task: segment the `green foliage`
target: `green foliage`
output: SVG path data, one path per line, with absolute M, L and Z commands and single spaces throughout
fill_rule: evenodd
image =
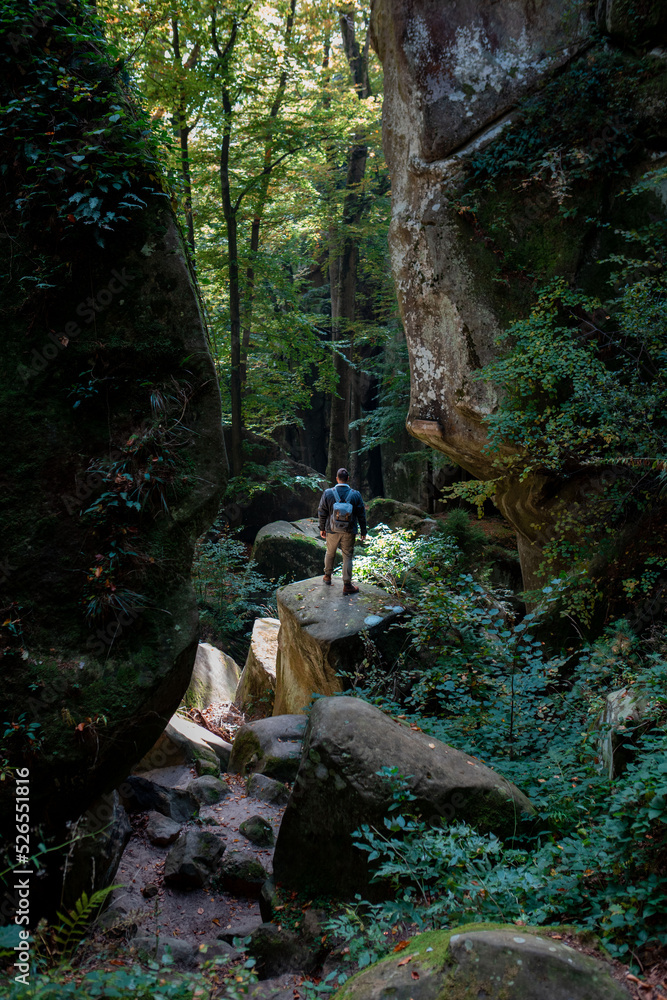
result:
M 354 571 L 357 580 L 370 582 L 382 587 L 399 598 L 405 591 L 417 588 L 435 573 L 448 571 L 455 564 L 459 554 L 454 540 L 443 533 L 428 537 L 416 537 L 414 532 L 404 529 L 392 529 L 383 523 L 368 532 L 366 545 L 355 554 Z M 335 573 L 343 572 L 340 568 Z
M 572 186 L 599 176 L 609 177 L 626 171 L 636 151 L 634 135 L 639 113 L 638 101 L 642 84 L 662 71 L 656 60 L 644 61 L 616 51 L 596 49 L 574 62 L 561 74 L 541 88 L 535 97 L 523 103 L 519 114 L 495 142 L 469 159 L 470 186 L 493 187 L 498 178 L 520 175 L 524 189 L 535 182 L 543 183 L 562 207 Z
M 274 591 L 276 585 L 265 579 L 256 569 L 256 564 L 248 558 L 247 545 L 228 534 L 216 542 L 199 540 L 191 573 L 203 621 L 213 625 L 223 645 L 229 647 L 241 635 L 251 628 L 253 619 L 265 614 L 267 609 L 258 601 Z
M 88 931 L 90 925 L 97 915 L 109 894 L 120 886 L 112 885 L 93 893 L 90 897 L 85 892 L 77 899 L 73 908 L 66 913 L 58 912 L 57 917 L 59 923 L 52 928 L 51 940 L 47 946 L 52 957 L 56 953 L 61 961 L 66 962 L 70 960 L 75 950 Z
M 548 656 L 537 633 L 559 597 L 559 580 L 543 589 L 543 608 L 518 620 L 487 590 L 466 576 L 432 581 L 419 591 L 413 631 L 426 665 L 390 686 L 357 693 L 419 725 L 423 731 L 487 763 L 523 789 L 536 807 L 538 820 L 518 828 L 514 843 L 503 843 L 492 835 L 481 835 L 457 816 L 450 827 L 427 824 L 411 807 L 410 779 L 385 768 L 394 801 L 381 829 L 362 824 L 356 845 L 366 852 L 378 880 L 392 887 L 394 906 L 403 906 L 403 918 L 428 926 L 449 926 L 456 922 L 487 920 L 572 923 L 599 934 L 609 951 L 626 960 L 645 945 L 667 945 L 667 804 L 667 693 L 667 642 L 662 632 L 649 644 L 638 641 L 624 621 L 616 622 L 599 641 L 572 659 Z M 598 741 L 605 735 L 594 723 L 603 706 L 603 692 L 625 687 L 648 702 L 653 729 L 641 738 L 627 730 L 632 762 L 611 784 L 600 774 Z M 403 784 L 404 802 L 396 808 Z

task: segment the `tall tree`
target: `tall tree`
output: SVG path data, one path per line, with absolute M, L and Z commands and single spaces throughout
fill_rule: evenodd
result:
M 345 182 L 345 193 L 341 218 L 331 241 L 329 264 L 331 292 L 331 324 L 334 367 L 338 380 L 337 390 L 331 396 L 330 426 L 327 471 L 327 477 L 333 480 L 337 469 L 348 464 L 350 453 L 350 418 L 352 413 L 355 420 L 361 416 L 358 383 L 354 373 L 354 331 L 359 255 L 357 229 L 362 217 L 366 203 L 362 187 L 366 170 L 368 147 L 361 134 L 349 150 Z M 341 36 L 355 91 L 360 101 L 366 100 L 372 94 L 368 67 L 369 31 L 367 27 L 364 47 L 360 48 L 356 37 L 354 7 L 347 7 L 339 11 Z M 358 457 L 354 456 L 353 478 L 359 483 L 360 473 Z M 358 453 L 360 441 L 356 441 L 354 451 Z

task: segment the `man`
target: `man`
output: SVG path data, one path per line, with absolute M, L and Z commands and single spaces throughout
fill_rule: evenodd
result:
M 336 551 L 340 545 L 343 558 L 342 574 L 343 578 L 343 594 L 348 595 L 358 593 L 359 588 L 352 584 L 352 566 L 356 532 L 359 526 L 361 541 L 365 541 L 367 528 L 364 503 L 359 492 L 351 488 L 348 483 L 349 475 L 347 469 L 342 468 L 337 471 L 336 486 L 325 490 L 320 501 L 318 511 L 320 535 L 327 542 L 323 583 L 331 586 L 333 565 Z

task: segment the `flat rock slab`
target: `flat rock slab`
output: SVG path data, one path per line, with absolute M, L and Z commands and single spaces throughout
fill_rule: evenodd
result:
M 280 715 L 246 724 L 239 729 L 235 738 L 229 765 L 230 772 L 245 775 L 260 773 L 279 781 L 293 781 L 298 770 L 302 747 L 302 742 L 307 720 L 301 715 Z
M 171 776 L 162 775 L 159 770 L 141 775 L 130 775 L 118 789 L 122 803 L 128 812 L 150 811 L 159 813 L 181 824 L 190 820 L 199 808 L 199 803 L 186 789 L 174 787 Z M 164 770 L 171 773 L 172 768 Z
M 398 1000 L 433 1000 L 438 997 L 448 1000 L 485 998 L 489 1000 L 628 1000 L 629 995 L 612 977 L 608 967 L 601 961 L 583 954 L 556 940 L 540 936 L 536 928 L 520 928 L 510 925 L 494 929 L 484 929 L 484 925 L 471 925 L 465 928 L 427 933 L 413 939 L 399 955 L 392 955 L 351 978 L 334 996 L 334 1000 L 372 1000 L 390 996 Z
M 414 808 L 428 820 L 469 823 L 481 831 L 511 837 L 521 819 L 534 813 L 531 803 L 515 785 L 474 758 L 420 732 L 414 732 L 360 699 L 347 697 L 320 698 L 314 705 L 306 730 L 300 767 L 280 828 L 274 856 L 275 880 L 293 889 L 352 897 L 370 884 L 366 855 L 353 846 L 353 832 L 365 822 L 380 829 L 393 801 L 390 784 L 376 773 L 383 767 L 398 767 L 415 797 Z
M 405 610 L 396 599 L 380 588 L 369 584 L 361 584 L 358 595 L 343 596 L 342 581 L 335 579 L 331 586 L 325 585 L 320 577 L 299 582 L 280 589 L 277 593 L 277 602 L 281 624 L 276 667 L 276 694 L 274 714 L 304 713 L 314 694 L 331 695 L 345 690 L 339 671 L 356 671 L 368 656 L 362 633 L 374 643 L 380 655 L 392 663 L 404 639 L 399 630 L 389 628 L 403 620 Z
M 261 618 L 254 621 L 250 646 L 245 665 L 234 696 L 234 705 L 253 715 L 272 715 L 274 704 L 276 680 L 276 664 L 280 623 L 279 619 L 269 618 Z
M 226 769 L 231 751 L 231 745 L 215 734 L 185 718 L 176 714 L 172 718 L 152 749 L 148 752 L 135 769 L 135 773 L 142 773 L 149 770 L 179 765 L 193 765 L 210 764 L 214 774 Z

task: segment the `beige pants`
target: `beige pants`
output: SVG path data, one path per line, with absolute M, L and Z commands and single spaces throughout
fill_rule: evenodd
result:
M 327 532 L 326 543 L 326 553 L 324 569 L 324 575 L 331 575 L 333 568 L 336 550 L 340 546 L 343 558 L 342 571 L 343 583 L 347 584 L 351 583 L 352 577 L 352 568 L 355 539 L 355 535 L 350 532 Z

